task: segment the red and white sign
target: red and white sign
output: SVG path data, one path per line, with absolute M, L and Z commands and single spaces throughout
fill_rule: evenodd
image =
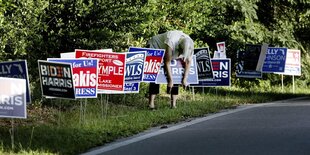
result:
M 83 50 L 76 50 L 76 58 L 82 58 L 80 57 L 87 58 L 98 58 L 99 60 L 98 81 L 98 87 L 99 93 L 103 93 L 111 91 L 123 91 L 124 89 L 125 66 L 126 54 L 124 53 L 99 52 L 98 52 Z
M 219 42 L 215 45 L 217 45 L 217 51 L 214 52 L 214 57 L 212 58 L 226 58 L 226 49 L 225 42 Z
M 298 50 L 288 49 L 287 52 L 285 67 L 285 71 L 284 74 L 287 75 L 293 75 L 300 76 L 301 74 L 301 54 L 300 50 Z
M 76 59 L 69 59 L 53 58 L 49 58 L 46 60 L 56 62 L 71 63 L 73 72 L 73 76 L 75 89 L 75 94 L 76 98 L 95 98 L 97 97 L 97 93 L 98 63 L 98 59 L 89 59 L 91 58 L 83 59 L 84 58 Z

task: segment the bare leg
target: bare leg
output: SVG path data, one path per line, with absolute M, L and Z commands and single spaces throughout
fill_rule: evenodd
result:
M 152 109 L 156 108 L 155 107 L 154 101 L 156 96 L 155 94 L 150 94 L 149 97 L 149 107 Z
M 171 107 L 172 109 L 176 108 L 176 105 L 177 95 L 171 95 Z

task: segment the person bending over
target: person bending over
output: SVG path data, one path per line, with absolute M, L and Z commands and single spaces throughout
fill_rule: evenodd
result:
M 169 31 L 152 37 L 148 42 L 147 47 L 151 48 L 160 49 L 165 49 L 164 62 L 164 68 L 167 74 L 167 93 L 172 95 L 171 96 L 171 108 L 176 108 L 176 103 L 178 92 L 178 85 L 174 85 L 173 82 L 171 70 L 170 66 L 171 60 L 176 59 L 180 59 L 183 61 L 184 73 L 182 80 L 182 86 L 185 87 L 187 86 L 187 79 L 194 50 L 194 43 L 192 39 L 186 34 L 181 31 L 175 30 L 173 31 Z M 159 92 L 159 84 L 151 83 L 150 83 L 149 92 L 149 106 L 152 110 L 153 109 L 155 108 L 154 101 L 156 96 Z

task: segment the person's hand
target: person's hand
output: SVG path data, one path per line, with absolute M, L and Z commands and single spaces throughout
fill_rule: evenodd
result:
M 183 78 L 182 81 L 182 85 L 184 89 L 186 89 L 188 85 L 187 82 L 187 78 Z
M 178 62 L 179 60 L 183 68 L 185 67 L 185 58 L 183 57 L 179 58 L 177 58 Z

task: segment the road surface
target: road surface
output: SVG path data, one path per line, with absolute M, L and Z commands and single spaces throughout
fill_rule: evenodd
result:
M 257 155 L 310 155 L 310 98 L 299 98 L 292 100 L 287 100 L 276 102 L 262 104 L 241 106 L 236 109 L 223 112 L 175 125 L 170 125 L 165 129 L 154 129 L 136 136 L 110 144 L 106 146 L 89 151 L 84 155 L 92 155 L 96 154 L 107 155 Z

